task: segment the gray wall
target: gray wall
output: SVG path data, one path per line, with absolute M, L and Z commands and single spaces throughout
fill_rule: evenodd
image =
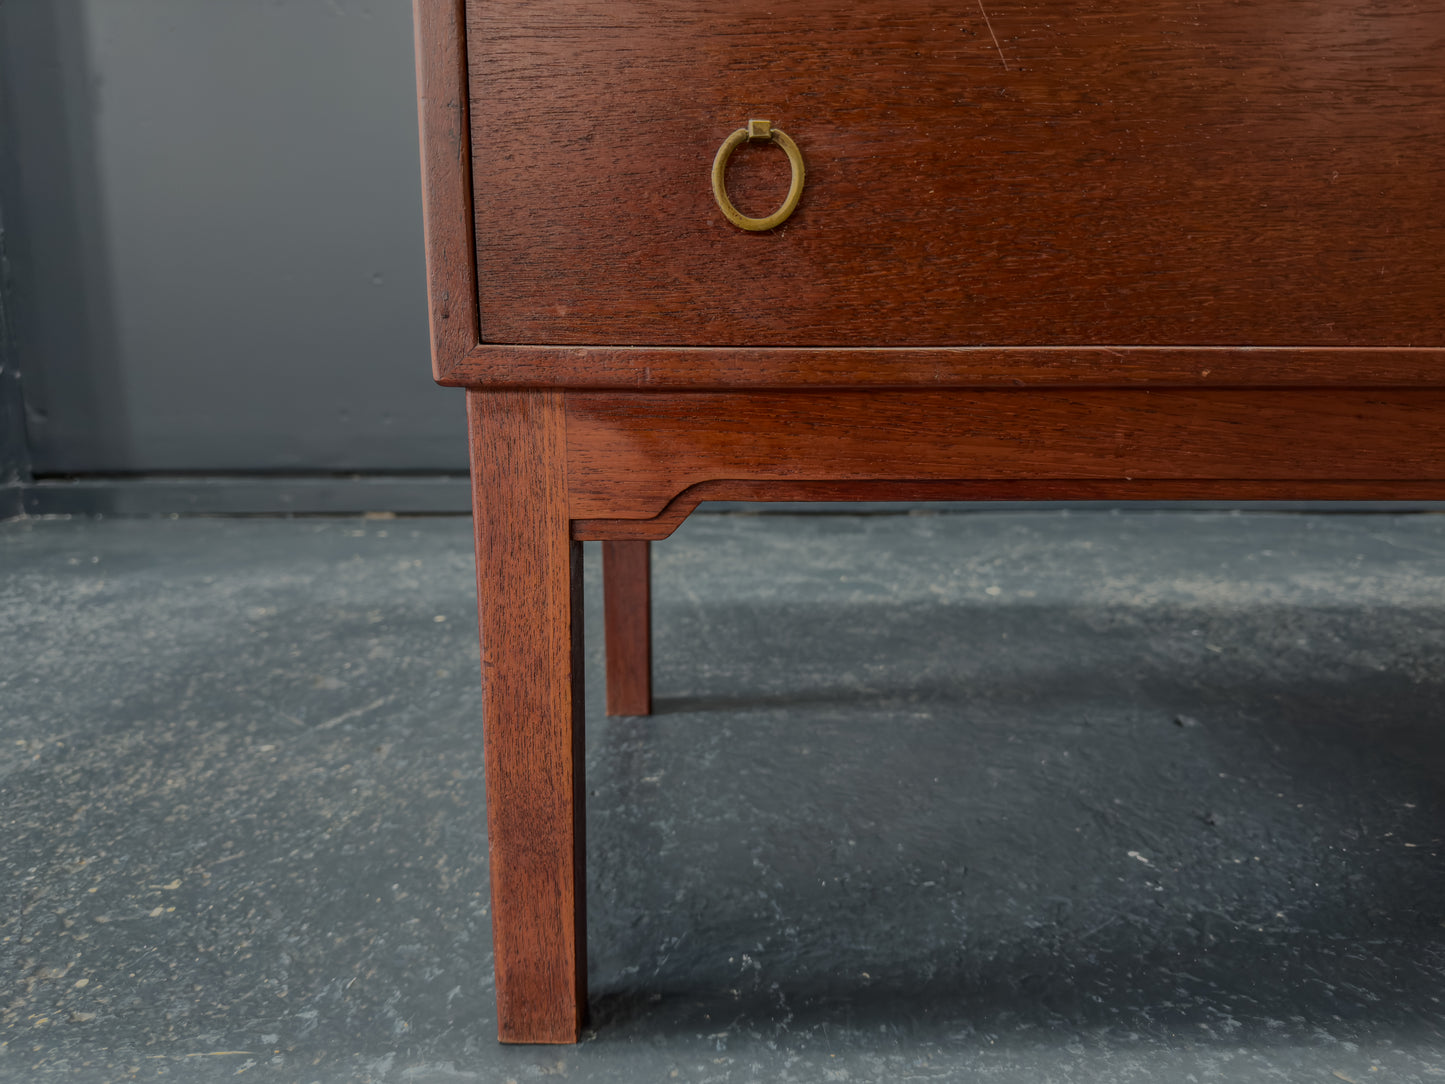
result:
M 29 463 L 36 475 L 150 472 L 293 472 L 462 471 L 466 464 L 462 396 L 431 384 L 428 364 L 409 0 L 0 0 L 0 79 L 5 80 L 0 208 L 9 231 L 11 355 L 21 370 Z

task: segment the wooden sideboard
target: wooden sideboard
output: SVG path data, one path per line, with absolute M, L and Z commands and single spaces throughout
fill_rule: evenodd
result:
M 471 437 L 499 1031 L 505 1042 L 575 1042 L 586 1011 L 579 540 L 604 539 L 610 712 L 648 709 L 648 540 L 665 538 L 701 500 L 1158 499 L 1445 499 L 1445 0 L 1294 0 L 1206 5 L 1180 0 L 798 0 L 786 5 L 756 0 L 414 0 L 434 378 L 466 389 Z M 764 118 L 797 141 L 807 173 L 797 211 L 773 230 L 742 230 L 724 217 L 709 177 L 720 144 L 748 121 Z M 743 215 L 766 216 L 789 188 L 792 165 L 773 140 L 743 139 L 722 177 Z

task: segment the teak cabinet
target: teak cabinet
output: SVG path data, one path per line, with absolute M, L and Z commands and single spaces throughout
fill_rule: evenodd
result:
M 648 701 L 647 540 L 665 538 L 701 499 L 1445 499 L 1445 0 L 1289 0 L 1211 4 L 1170 0 L 731 0 L 414 0 L 434 378 L 467 389 L 472 452 L 497 996 L 502 1040 L 574 1042 L 586 1007 L 578 540 L 605 539 L 610 711 L 646 712 Z M 725 216 L 710 175 L 724 141 L 740 130 L 720 179 L 739 215 L 764 216 L 783 200 L 796 169 L 773 130 L 790 136 L 801 154 L 802 199 L 776 229 L 741 229 Z

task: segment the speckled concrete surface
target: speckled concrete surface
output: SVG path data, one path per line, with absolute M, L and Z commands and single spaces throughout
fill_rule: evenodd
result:
M 0 1079 L 516 1082 L 552 1077 L 583 1081 L 1436 1081 L 1445 1075 L 1445 517 L 1174 514 L 698 515 L 655 551 L 658 714 L 646 720 L 602 718 L 596 555 L 589 552 L 589 896 L 594 1028 L 577 1048 L 504 1048 L 494 1044 L 469 524 L 464 520 L 17 521 L 0 526 Z

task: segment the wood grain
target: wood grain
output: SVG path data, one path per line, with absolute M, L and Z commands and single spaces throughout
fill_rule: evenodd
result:
M 607 715 L 642 716 L 651 714 L 651 657 L 650 544 L 646 541 L 606 541 L 602 546 L 606 672 L 606 711 Z
M 499 1039 L 508 1042 L 576 1042 L 586 1009 L 581 569 L 580 546 L 569 538 L 562 393 L 547 391 L 468 392 L 483 688 L 483 717 Z
M 694 0 L 477 0 L 469 8 L 473 151 L 484 340 L 525 344 L 763 346 L 1104 345 L 1445 346 L 1439 315 L 1445 278 L 1445 5 L 1439 0 L 1321 0 L 1203 5 L 1184 0 L 985 0 L 985 7 L 921 0 L 869 5 L 843 0 L 738 0 L 725 6 Z M 809 181 L 797 214 L 780 230 L 752 235 L 728 225 L 712 200 L 707 171 L 719 142 L 749 117 L 768 117 L 802 145 Z M 786 167 L 779 152 L 763 148 L 737 162 L 728 182 L 740 209 L 756 214 L 777 204 Z
M 1059 389 L 653 393 L 566 392 L 569 509 L 573 520 L 651 519 L 688 488 L 710 482 L 874 482 L 895 484 L 954 481 L 1048 482 L 1054 498 L 1065 496 L 1053 482 L 1177 482 L 1176 497 L 1188 498 L 1190 482 L 1294 482 L 1302 494 L 1314 483 L 1381 483 L 1445 480 L 1445 389 Z
M 475 273 L 466 61 L 463 33 L 465 0 L 413 0 L 413 6 L 429 315 L 434 375 L 441 380 L 478 344 L 480 337 Z
M 469 389 L 499 1029 L 504 1041 L 575 1042 L 586 1010 L 579 539 L 606 538 L 609 709 L 636 710 L 648 695 L 646 539 L 665 537 L 701 500 L 1160 499 L 1445 499 L 1445 0 L 1298 0 L 1201 5 L 1189 0 L 987 0 L 973 7 L 929 0 L 860 5 L 838 0 L 512 0 L 414 0 L 434 375 Z M 767 117 L 801 143 L 810 179 L 797 213 L 779 230 L 754 235 L 729 227 L 712 202 L 707 170 L 720 140 L 750 117 Z M 743 146 L 729 167 L 728 191 L 746 214 L 777 204 L 787 167 L 773 148 Z
M 1215 386 L 1421 386 L 1445 384 L 1445 349 L 1422 348 L 1146 347 L 1034 347 L 834 348 L 572 347 L 483 344 L 458 359 L 437 379 L 453 386 L 553 386 L 655 390 L 789 387 L 818 388 L 934 386 L 941 387 L 1179 385 Z

